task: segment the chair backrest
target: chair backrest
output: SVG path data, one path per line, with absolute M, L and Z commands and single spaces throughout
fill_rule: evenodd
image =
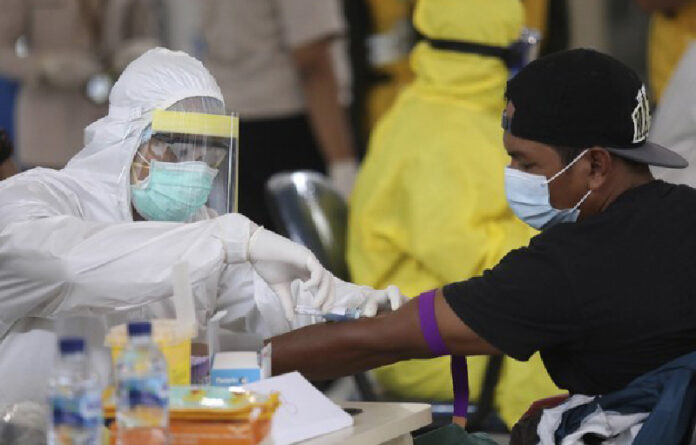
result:
M 321 264 L 341 279 L 348 280 L 348 269 L 345 258 L 346 248 L 346 238 L 348 211 L 346 202 L 326 177 L 318 173 L 309 171 L 299 171 L 290 173 L 279 173 L 272 176 L 266 183 L 266 201 L 272 217 L 279 231 L 290 239 L 307 247 L 313 252 Z

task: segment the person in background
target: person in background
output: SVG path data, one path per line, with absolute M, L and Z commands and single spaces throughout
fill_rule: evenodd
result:
M 341 46 L 345 29 L 339 0 L 206 0 L 201 2 L 203 9 L 203 35 L 207 48 L 205 58 L 206 64 L 220 83 L 229 110 L 240 113 L 240 193 L 239 210 L 261 225 L 274 227 L 264 197 L 265 182 L 276 172 L 304 169 L 326 172 L 343 196 L 350 194 L 357 169 L 357 163 L 347 114 L 344 109 L 349 99 L 345 97 L 348 87 L 345 47 Z
M 405 295 L 414 296 L 423 290 L 441 286 L 449 282 L 478 275 L 496 264 L 509 250 L 525 245 L 535 232 L 510 212 L 503 190 L 503 171 L 508 159 L 501 143 L 500 112 L 504 106 L 503 95 L 509 72 L 503 60 L 493 57 L 435 49 L 425 40 L 421 40 L 410 55 L 416 78 L 403 92 L 375 129 L 350 202 L 348 245 L 348 260 L 352 279 L 357 283 L 373 286 L 395 283 Z M 414 24 L 426 39 L 454 39 L 505 48 L 519 38 L 523 20 L 523 10 L 519 0 L 421 0 L 415 7 Z M 452 400 L 449 360 L 440 359 L 402 362 L 376 371 L 377 379 L 386 391 L 401 398 L 435 400 Z M 510 427 L 533 400 L 559 392 L 548 378 L 537 355 L 528 364 L 505 358 L 495 397 L 500 414 Z M 470 366 L 473 399 L 479 397 L 488 357 L 471 357 Z
M 355 138 L 363 155 L 371 132 L 379 120 L 390 108 L 400 93 L 413 79 L 413 73 L 411 69 L 408 56 L 418 37 L 411 23 L 412 12 L 415 2 L 407 0 L 344 0 L 345 13 L 349 28 L 353 100 L 351 110 Z M 567 48 L 568 39 L 568 21 L 566 0 L 522 0 L 525 11 L 525 26 L 539 31 L 542 37 L 540 54 L 543 55 Z
M 17 174 L 17 169 L 11 157 L 13 153 L 13 146 L 6 132 L 2 129 L 0 129 L 0 181 Z
M 360 150 L 361 155 L 364 155 L 369 135 L 378 119 L 389 109 L 399 93 L 413 78 L 408 55 L 417 38 L 411 23 L 413 3 L 407 0 L 344 0 L 344 10 L 349 29 L 349 38 L 352 86 L 352 95 L 351 114 L 356 143 Z
M 696 37 L 696 1 L 692 0 L 635 0 L 638 5 L 652 14 L 648 45 L 648 77 L 651 93 L 651 99 L 659 103 L 667 85 L 678 63 L 688 46 Z
M 60 168 L 83 146 L 83 128 L 106 113 L 106 104 L 96 103 L 86 95 L 87 83 L 97 74 L 117 75 L 127 64 L 146 49 L 156 45 L 159 34 L 153 0 L 66 0 L 46 1 L 0 0 L 0 73 L 22 83 L 17 103 L 16 144 L 18 160 L 23 167 L 40 166 Z M 107 94 L 101 94 L 102 101 Z
M 567 48 L 569 40 L 569 18 L 568 13 L 567 0 L 521 0 L 525 9 L 525 26 L 539 31 L 542 39 L 539 51 L 540 56 L 547 55 Z
M 683 169 L 670 169 L 658 167 L 651 167 L 652 174 L 657 178 L 677 184 L 685 184 L 696 188 L 696 115 L 695 111 L 696 103 L 696 44 L 692 43 L 683 56 L 665 89 L 659 107 L 654 116 L 650 134 L 651 141 L 671 148 L 689 162 L 689 166 Z

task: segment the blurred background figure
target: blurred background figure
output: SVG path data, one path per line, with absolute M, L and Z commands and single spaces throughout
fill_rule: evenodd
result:
M 690 164 L 686 168 L 675 171 L 665 168 L 651 166 L 651 171 L 655 177 L 672 183 L 689 185 L 696 188 L 696 44 L 692 43 L 682 57 L 664 90 L 659 107 L 653 117 L 649 139 L 659 144 L 670 144 L 668 146 L 687 160 Z
M 12 143 L 6 131 L 0 128 L 0 180 L 5 179 L 17 173 L 17 169 L 12 159 L 13 149 Z
M 521 0 L 525 10 L 525 24 L 527 28 L 538 30 L 542 38 L 539 50 L 539 55 L 541 56 L 566 49 L 568 45 L 570 36 L 570 26 L 568 14 L 568 7 L 567 0 Z
M 504 89 L 510 72 L 505 62 L 497 57 L 435 49 L 427 40 L 421 40 L 410 55 L 416 79 L 400 94 L 393 106 L 376 125 L 363 166 L 358 176 L 350 207 L 348 258 L 352 279 L 358 283 L 378 286 L 384 283 L 396 283 L 405 295 L 412 296 L 454 280 L 478 275 L 495 264 L 510 250 L 527 244 L 534 232 L 509 211 L 503 188 L 503 171 L 509 160 L 502 144 L 501 113 L 504 106 Z M 416 5 L 414 20 L 417 30 L 427 39 L 440 39 L 506 48 L 520 38 L 523 21 L 523 10 L 519 0 L 420 0 Z M 377 380 L 389 394 L 400 398 L 426 400 L 452 400 L 449 357 L 403 362 L 376 371 Z M 560 392 L 547 376 L 539 357 L 525 363 L 505 358 L 495 396 L 499 411 L 508 426 L 512 425 L 533 401 Z M 468 357 L 473 401 L 478 399 L 489 357 Z
M 345 15 L 349 26 L 349 39 L 353 101 L 351 107 L 351 117 L 355 131 L 354 136 L 359 153 L 364 154 L 369 134 L 383 114 L 389 109 L 401 90 L 414 78 L 409 61 L 409 54 L 419 37 L 411 22 L 412 11 L 417 0 L 344 0 Z M 543 37 L 540 49 L 542 55 L 567 48 L 569 37 L 568 5 L 566 0 L 522 0 L 525 10 L 525 23 L 528 28 L 538 30 Z
M 352 90 L 351 118 L 354 129 L 354 138 L 360 154 L 364 155 L 370 132 L 377 121 L 389 108 L 399 93 L 413 78 L 408 56 L 418 37 L 411 23 L 412 10 L 414 1 L 404 0 L 343 0 L 345 16 L 349 26 L 349 49 L 351 66 Z
M 648 46 L 648 76 L 653 100 L 659 103 L 666 87 L 679 61 L 689 45 L 696 37 L 696 1 L 692 0 L 634 0 L 645 10 L 652 13 Z
M 347 58 L 344 36 L 345 26 L 340 3 L 336 0 L 206 0 L 200 2 L 204 10 L 202 14 L 202 31 L 206 48 L 204 61 L 220 84 L 228 110 L 240 113 L 240 146 L 239 211 L 260 225 L 273 227 L 264 197 L 264 184 L 275 172 L 308 169 L 327 173 L 341 193 L 346 196 L 350 193 L 357 169 L 357 162 L 346 110 L 350 100 Z
M 106 103 L 111 80 L 133 59 L 158 42 L 157 0 L 0 0 L 0 75 L 16 80 L 21 83 L 16 112 L 16 146 L 21 167 L 40 166 L 60 168 L 83 146 L 83 127 L 106 114 Z

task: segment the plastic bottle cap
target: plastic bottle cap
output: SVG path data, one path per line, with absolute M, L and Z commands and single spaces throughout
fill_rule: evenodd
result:
M 129 337 L 146 335 L 151 335 L 152 327 L 150 321 L 139 321 L 133 322 L 128 323 L 128 333 Z
M 59 347 L 61 354 L 81 353 L 85 351 L 85 342 L 83 338 L 79 337 L 64 337 L 59 340 Z

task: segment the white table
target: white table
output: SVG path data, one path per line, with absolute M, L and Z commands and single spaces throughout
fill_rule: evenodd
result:
M 327 445 L 331 444 L 354 445 L 371 445 L 386 444 L 393 445 L 412 444 L 410 432 L 432 423 L 431 406 L 427 404 L 409 403 L 363 402 L 338 402 L 342 408 L 360 408 L 363 412 L 354 416 L 354 426 L 309 440 L 301 442 L 302 445 Z

